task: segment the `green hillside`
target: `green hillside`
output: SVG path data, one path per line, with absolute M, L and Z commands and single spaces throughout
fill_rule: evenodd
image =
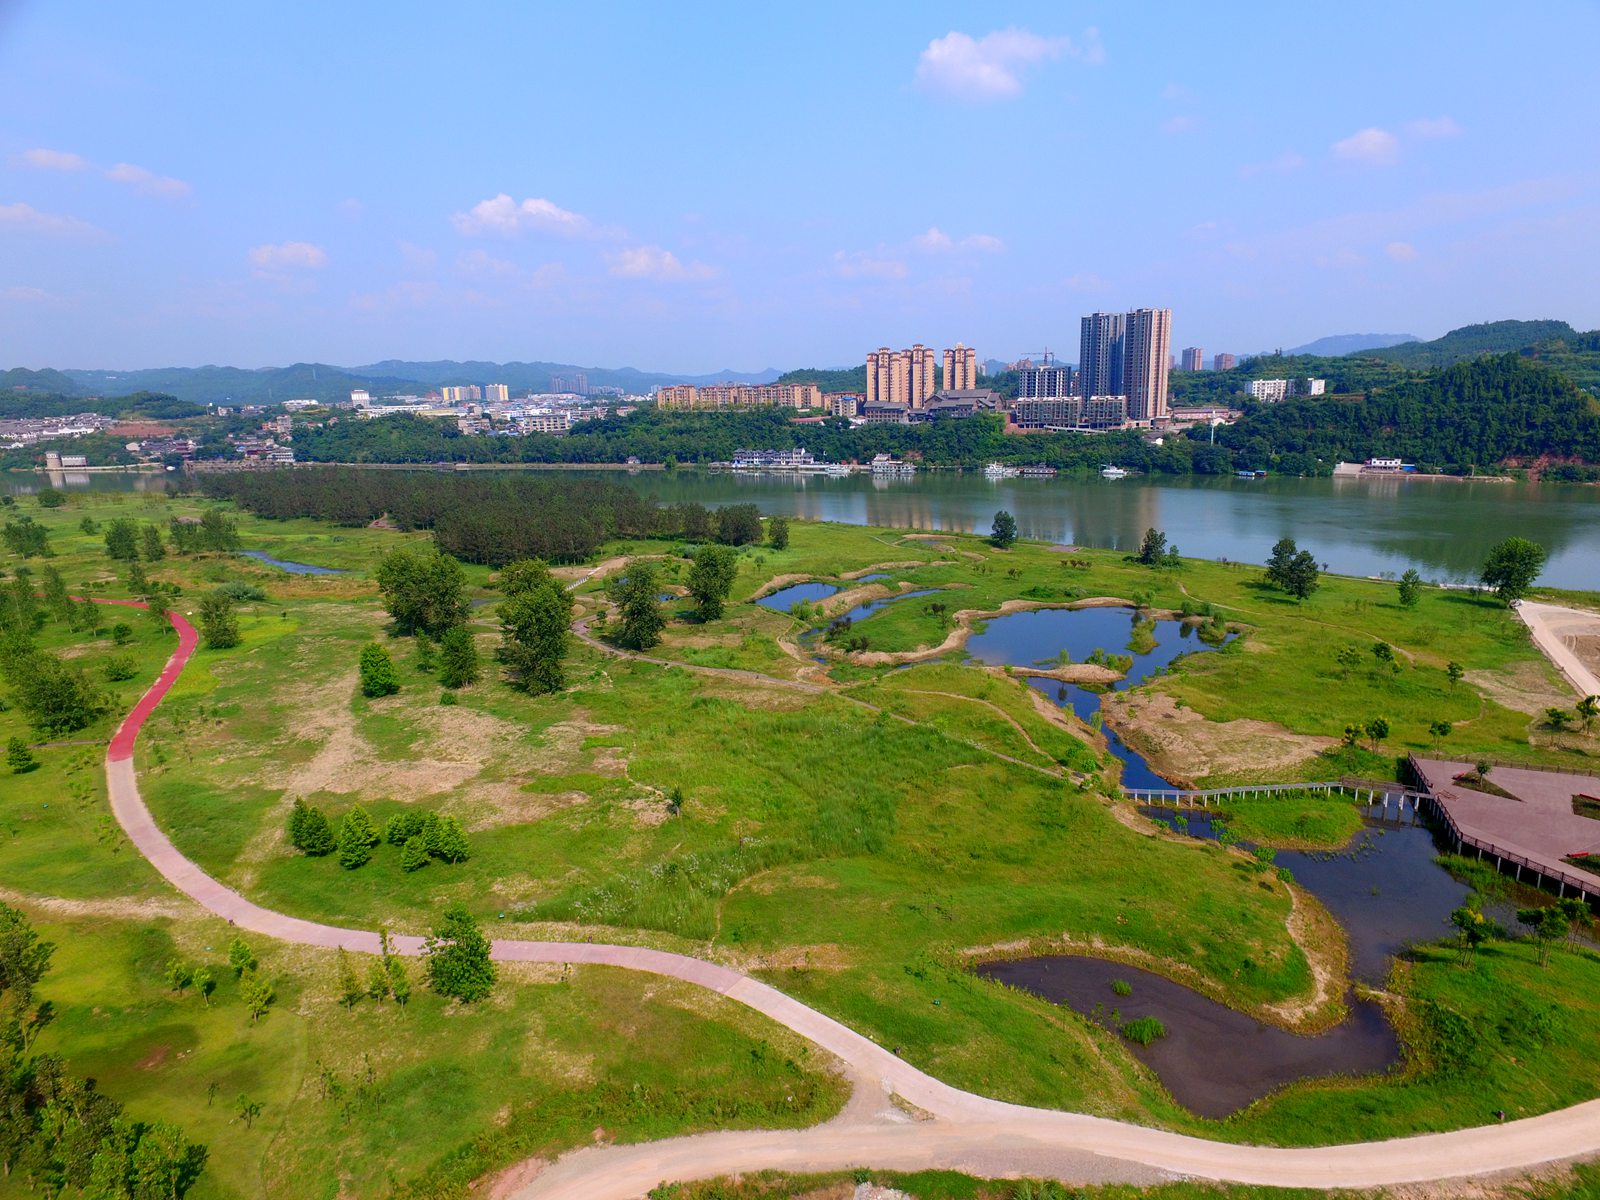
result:
M 1553 370 L 1514 353 L 1462 362 L 1362 398 L 1306 398 L 1252 407 L 1237 424 L 1217 430 L 1217 441 L 1234 453 L 1236 461 L 1252 467 L 1285 469 L 1285 459 L 1302 469 L 1308 460 L 1319 460 L 1324 471 L 1335 461 L 1360 461 L 1370 457 L 1402 457 L 1427 469 L 1451 471 L 1543 464 L 1550 461 L 1600 465 L 1600 403 Z
M 1431 341 L 1408 343 L 1387 348 L 1362 351 L 1359 356 L 1395 363 L 1416 370 L 1448 366 L 1461 361 L 1486 355 L 1518 352 L 1547 341 L 1576 339 L 1579 335 L 1567 322 L 1558 320 L 1503 320 L 1461 327 Z

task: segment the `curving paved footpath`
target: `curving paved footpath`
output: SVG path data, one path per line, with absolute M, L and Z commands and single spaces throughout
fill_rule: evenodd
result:
M 492 945 L 496 960 L 607 965 L 670 977 L 707 988 L 781 1023 L 841 1060 L 856 1083 L 856 1095 L 839 1118 L 809 1130 L 717 1133 L 631 1146 L 588 1148 L 567 1154 L 515 1194 L 515 1200 L 575 1196 L 588 1200 L 633 1200 L 665 1180 L 709 1177 L 767 1168 L 821 1170 L 863 1165 L 910 1169 L 948 1166 L 991 1176 L 1025 1172 L 1075 1182 L 1118 1179 L 1139 1184 L 1171 1175 L 1284 1187 L 1371 1188 L 1524 1169 L 1555 1161 L 1600 1154 L 1600 1100 L 1508 1124 L 1371 1143 L 1304 1149 L 1267 1148 L 1221 1143 L 1107 1119 L 1005 1103 L 962 1091 L 930 1077 L 846 1026 L 757 980 L 709 961 L 638 947 L 502 939 Z M 110 806 L 132 842 L 168 881 L 204 908 L 244 930 L 293 943 L 377 954 L 377 933 L 318 924 L 262 908 L 219 883 L 181 855 L 155 822 L 140 796 L 133 761 L 134 744 L 144 723 L 177 681 L 199 642 L 196 630 L 182 615 L 168 612 L 180 642 L 160 676 L 119 726 L 106 755 Z M 898 1096 L 927 1113 L 929 1119 L 910 1121 L 888 1098 Z M 407 935 L 392 940 L 400 954 L 419 955 L 423 939 Z

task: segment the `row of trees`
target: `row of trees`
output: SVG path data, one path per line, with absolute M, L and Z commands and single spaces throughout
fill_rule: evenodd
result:
M 761 517 L 755 504 L 735 504 L 713 511 L 698 503 L 659 504 L 628 485 L 602 480 L 476 474 L 376 472 L 335 467 L 284 472 L 247 472 L 209 476 L 202 483 L 209 495 L 231 499 L 255 514 L 272 519 L 313 518 L 348 525 L 365 525 L 383 516 L 401 530 L 430 530 L 439 549 L 457 559 L 497 567 L 527 558 L 559 563 L 582 561 L 605 541 L 617 537 L 667 537 L 745 546 L 762 540 Z
M 408 873 L 426 866 L 432 858 L 455 865 L 471 857 L 467 835 L 455 816 L 410 811 L 393 816 L 386 822 L 382 835 L 363 807 L 358 804 L 345 814 L 336 832 L 323 810 L 296 797 L 287 820 L 287 836 L 291 846 L 308 857 L 321 857 L 336 854 L 341 868 L 355 870 L 371 860 L 373 848 L 385 843 L 400 850 L 399 866 Z

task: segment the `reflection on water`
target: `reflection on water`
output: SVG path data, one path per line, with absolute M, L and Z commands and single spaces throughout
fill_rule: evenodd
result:
M 1525 536 L 1546 546 L 1551 556 L 1541 581 L 1552 586 L 1600 590 L 1600 488 L 1578 485 L 1435 481 L 1270 478 L 1245 482 L 1229 477 L 1139 477 L 1107 482 L 1097 476 L 990 480 L 978 472 L 922 471 L 909 478 L 679 472 L 624 476 L 618 472 L 575 473 L 629 484 L 666 502 L 697 501 L 711 505 L 754 501 L 767 513 L 856 524 L 987 533 L 999 508 L 1012 512 L 1024 538 L 1132 551 L 1148 527 L 1160 528 L 1187 556 L 1264 563 L 1275 541 L 1288 535 L 1336 572 L 1368 576 L 1415 567 L 1427 580 L 1466 580 L 1475 576 L 1490 546 L 1509 535 Z M 110 491 L 161 490 L 168 475 L 95 474 L 86 487 Z M 44 477 L 31 473 L 0 474 L 0 493 L 36 491 Z
M 1137 655 L 1127 647 L 1137 619 L 1132 609 L 1116 607 L 1078 609 L 1045 609 L 1011 614 L 988 621 L 984 630 L 969 637 L 966 648 L 969 655 L 991 665 L 1050 666 L 1064 650 L 1072 663 L 1084 663 L 1097 649 L 1133 660 L 1124 678 L 1108 686 L 1117 692 L 1147 680 L 1183 654 L 1215 649 L 1200 640 L 1193 626 L 1172 620 L 1153 621 L 1154 647 Z M 1030 677 L 1027 684 L 1060 706 L 1070 707 L 1079 718 L 1092 725 L 1101 709 L 1101 694 L 1050 678 Z M 1109 750 L 1124 763 L 1121 780 L 1125 787 L 1160 788 L 1171 785 L 1153 772 L 1141 755 L 1127 746 L 1114 730 L 1104 729 Z
M 1286 1083 L 1337 1074 L 1362 1075 L 1385 1071 L 1399 1059 L 1398 1039 L 1377 1004 L 1354 1002 L 1348 1019 L 1320 1036 L 1302 1036 L 1271 1026 L 1154 973 L 1096 958 L 1076 956 L 1047 956 L 983 964 L 977 969 L 983 976 L 1023 989 L 1106 1023 L 1153 1016 L 1164 1024 L 1167 1033 L 1145 1046 L 1129 1043 L 1131 1052 L 1154 1071 L 1177 1102 L 1203 1117 L 1222 1118 Z M 1128 995 L 1119 995 L 1111 987 L 1114 980 L 1132 985 Z

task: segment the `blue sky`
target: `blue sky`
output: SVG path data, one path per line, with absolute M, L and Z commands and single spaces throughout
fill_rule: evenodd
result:
M 541 359 L 695 372 L 854 363 L 879 344 L 964 342 L 1000 359 L 1049 347 L 1075 360 L 1078 315 L 1099 308 L 1171 306 L 1174 345 L 1247 352 L 1346 331 L 1436 334 L 1476 319 L 1552 317 L 1600 327 L 1600 108 L 1591 91 L 1600 12 L 1596 3 L 1162 4 L 197 4 L 0 0 L 0 365 L 103 367 L 442 358 Z

